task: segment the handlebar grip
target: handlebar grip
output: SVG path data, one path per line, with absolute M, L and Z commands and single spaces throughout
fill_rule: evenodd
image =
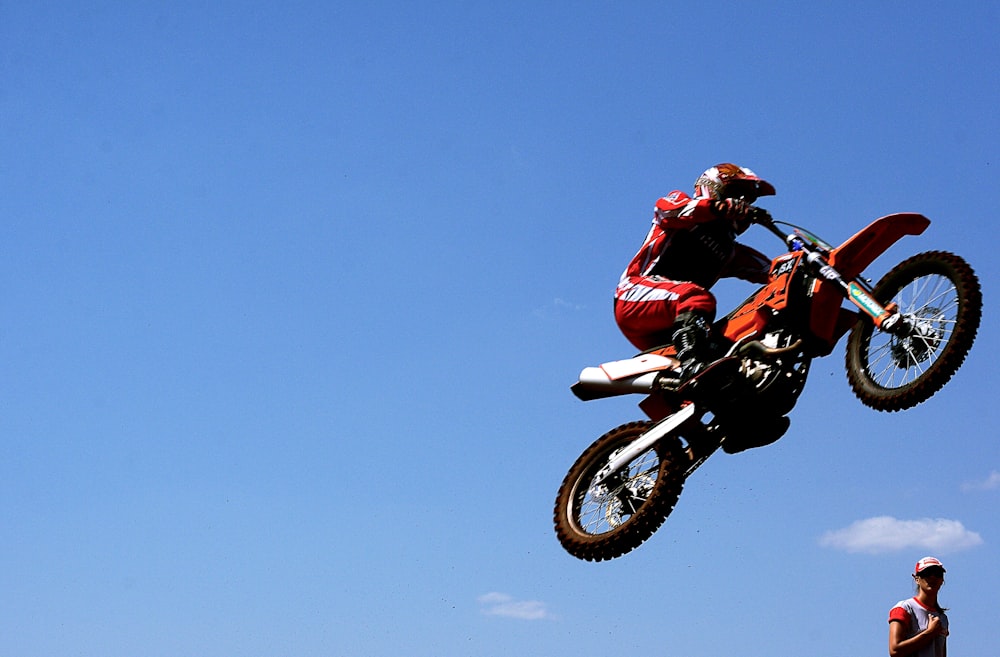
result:
M 751 222 L 767 226 L 773 225 L 773 220 L 769 212 L 764 209 L 752 205 L 750 217 Z

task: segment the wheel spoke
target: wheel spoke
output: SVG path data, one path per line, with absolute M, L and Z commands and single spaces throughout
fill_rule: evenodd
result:
M 660 459 L 652 448 L 635 459 L 618 473 L 613 474 L 602 484 L 590 486 L 584 493 L 580 506 L 579 516 L 582 529 L 589 534 L 603 534 L 615 529 L 623 524 L 642 507 L 647 500 L 650 492 L 655 484 Z
M 851 333 L 847 355 L 848 377 L 855 393 L 866 406 L 885 411 L 897 411 L 912 407 L 924 401 L 941 389 L 962 364 L 975 338 L 982 316 L 982 295 L 979 281 L 971 267 L 960 256 L 942 251 L 931 251 L 913 256 L 893 267 L 872 289 L 880 302 L 896 306 L 901 317 L 891 333 L 881 332 L 872 324 L 860 322 Z
M 872 336 L 868 348 L 868 369 L 873 381 L 882 387 L 892 389 L 903 387 L 922 377 L 935 363 L 950 340 L 957 322 L 959 300 L 957 288 L 948 277 L 936 274 L 914 278 L 895 294 L 893 300 L 912 327 L 911 334 L 904 336 L 877 334 Z

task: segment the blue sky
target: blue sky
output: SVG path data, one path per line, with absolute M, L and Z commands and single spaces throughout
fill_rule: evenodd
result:
M 998 134 L 1000 10 L 988 3 L 879 2 L 826 8 L 795 3 L 483 3 L 40 3 L 0 4 L 0 370 L 0 655 L 199 655 L 474 656 L 651 653 L 677 656 L 877 653 L 887 646 L 887 609 L 911 593 L 911 564 L 928 553 L 946 562 L 953 654 L 986 654 L 995 647 L 1000 450 L 993 364 L 1000 354 L 994 305 Z M 631 555 L 605 564 L 580 563 L 561 551 L 551 528 L 551 507 L 559 482 L 579 452 L 606 429 L 639 417 L 634 398 L 580 403 L 567 390 L 582 367 L 633 353 L 612 322 L 610 291 L 647 230 L 653 202 L 720 160 L 748 165 L 778 187 L 766 208 L 837 243 L 884 213 L 917 210 L 934 221 L 924 235 L 903 240 L 868 270 L 874 278 L 910 254 L 939 248 L 963 254 L 981 275 L 986 304 L 981 332 L 968 362 L 941 394 L 909 412 L 879 415 L 854 399 L 844 376 L 842 347 L 815 365 L 788 435 L 773 447 L 710 460 L 688 483 L 677 509 L 659 533 Z M 716 288 L 723 310 L 742 300 L 749 288 L 728 280 Z M 747 241 L 774 255 L 781 245 L 761 230 Z

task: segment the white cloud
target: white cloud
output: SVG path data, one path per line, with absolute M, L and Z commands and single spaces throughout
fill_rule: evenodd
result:
M 874 554 L 919 548 L 932 552 L 941 553 L 969 548 L 980 545 L 983 541 L 979 534 L 968 530 L 958 520 L 934 519 L 901 520 L 888 516 L 881 516 L 858 521 L 845 528 L 825 533 L 820 539 L 819 545 L 854 553 L 862 552 Z
M 478 597 L 478 601 L 481 606 L 482 613 L 489 615 L 500 616 L 524 620 L 539 620 L 546 619 L 551 617 L 544 603 L 539 601 L 529 600 L 520 601 L 504 593 L 491 592 Z
M 570 314 L 574 314 L 586 310 L 586 306 L 559 298 L 555 298 L 549 305 L 538 308 L 533 312 L 534 316 L 544 319 L 551 319 L 557 317 L 562 317 Z
M 555 298 L 553 304 L 555 307 L 560 308 L 572 310 L 584 310 L 586 306 L 579 304 L 573 303 L 560 298 Z
M 1000 488 L 1000 471 L 993 470 L 985 480 L 967 483 L 963 485 L 962 489 L 965 491 L 979 491 L 992 490 Z

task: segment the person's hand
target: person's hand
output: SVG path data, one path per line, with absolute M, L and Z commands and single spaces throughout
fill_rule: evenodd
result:
M 940 617 L 936 614 L 930 614 L 928 625 L 927 629 L 925 631 L 932 635 L 942 635 L 947 636 L 948 632 L 941 622 Z
M 734 198 L 729 198 L 716 201 L 716 213 L 730 222 L 737 233 L 742 233 L 749 225 L 753 208 L 751 205 L 742 199 Z
M 716 201 L 716 212 L 720 215 L 725 217 L 733 221 L 747 217 L 750 213 L 751 205 L 742 199 L 738 198 L 727 198 Z

